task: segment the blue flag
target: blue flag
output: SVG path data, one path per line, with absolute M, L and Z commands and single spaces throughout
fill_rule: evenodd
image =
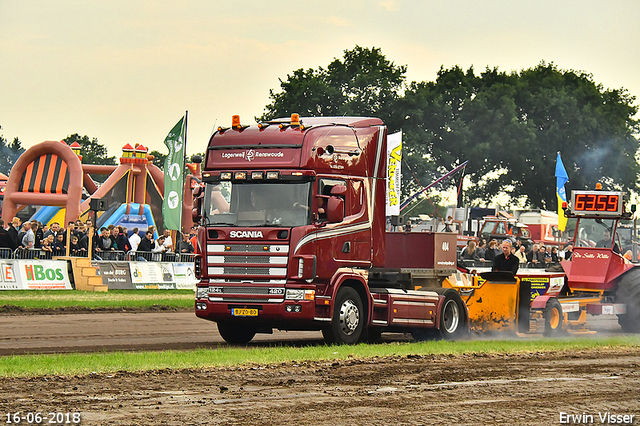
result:
M 567 219 L 564 214 L 564 210 L 562 208 L 562 204 L 567 201 L 565 187 L 564 188 L 565 183 L 569 180 L 566 170 L 561 159 L 560 152 L 558 152 L 557 156 L 555 173 L 556 181 L 556 189 L 558 204 L 558 227 L 560 231 L 564 231 L 566 227 Z

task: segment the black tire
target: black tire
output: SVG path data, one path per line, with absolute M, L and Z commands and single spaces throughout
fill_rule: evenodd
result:
M 362 335 L 366 319 L 361 298 L 358 292 L 351 287 L 342 286 L 338 291 L 331 324 L 323 329 L 323 337 L 327 343 L 348 344 L 357 344 Z
M 558 300 L 554 298 L 550 298 L 547 302 L 544 310 L 543 311 L 543 316 L 545 323 L 545 329 L 543 335 L 546 337 L 560 337 L 563 333 L 563 322 L 564 318 L 561 305 Z
M 440 320 L 440 327 L 436 329 L 434 328 L 430 329 L 426 328 L 414 329 L 411 333 L 413 338 L 418 341 L 438 339 L 452 340 L 462 338 L 468 334 L 468 317 L 466 313 L 465 305 L 457 291 L 452 289 L 436 289 L 438 293 L 444 295 L 444 300 L 441 306 L 439 314 Z
M 366 336 L 366 338 L 364 332 L 361 337 L 361 341 L 364 341 L 368 343 L 380 343 L 382 340 L 382 332 L 380 329 L 372 328 L 369 327 L 365 329 Z
M 255 329 L 239 323 L 218 322 L 217 324 L 219 333 L 224 340 L 230 344 L 245 345 L 249 343 L 252 340 L 256 333 Z
M 616 303 L 625 303 L 626 309 L 626 313 L 618 316 L 618 321 L 621 326 L 623 331 L 629 333 L 640 333 L 640 267 L 635 267 L 624 274 L 618 283 L 618 287 L 616 293 Z

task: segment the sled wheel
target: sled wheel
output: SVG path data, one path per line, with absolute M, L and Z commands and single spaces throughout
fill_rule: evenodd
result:
M 640 333 L 640 267 L 636 266 L 623 275 L 618 284 L 615 298 L 617 303 L 624 303 L 626 308 L 626 313 L 618 316 L 618 321 L 621 326 L 623 331 L 629 333 Z
M 419 341 L 433 339 L 440 339 L 451 340 L 460 338 L 466 334 L 468 330 L 468 320 L 463 302 L 458 292 L 452 289 L 438 289 L 438 293 L 444 295 L 444 299 L 439 312 L 440 322 L 440 327 L 436 329 L 421 328 L 412 330 L 411 334 L 414 339 Z
M 563 318 L 562 307 L 558 300 L 554 298 L 550 298 L 547 302 L 546 306 L 543 312 L 543 317 L 545 321 L 545 325 L 544 336 L 549 337 L 557 337 L 562 334 Z

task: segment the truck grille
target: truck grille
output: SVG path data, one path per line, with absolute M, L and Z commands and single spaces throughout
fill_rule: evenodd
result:
M 284 291 L 287 275 L 289 245 L 279 244 L 243 244 L 232 243 L 228 244 L 207 244 L 206 265 L 203 269 L 207 273 L 210 284 L 210 298 L 227 302 L 237 301 L 274 302 L 283 300 Z M 264 287 L 265 284 L 277 285 L 283 290 L 281 294 L 274 294 L 273 287 Z

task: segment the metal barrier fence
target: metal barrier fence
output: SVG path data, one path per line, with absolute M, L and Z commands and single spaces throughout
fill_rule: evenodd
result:
M 117 261 L 124 261 L 126 253 L 124 251 L 114 250 L 109 251 L 103 250 L 99 251 L 95 250 L 93 256 L 94 260 Z
M 130 251 L 126 253 L 125 260 L 130 261 L 141 261 L 164 262 L 171 262 L 190 263 L 194 262 L 195 254 L 187 253 L 167 253 L 159 252 L 137 251 Z
M 459 260 L 460 264 L 470 269 L 477 268 L 491 268 L 493 265 L 492 261 L 476 260 L 463 260 Z M 520 263 L 520 268 L 537 269 L 545 269 L 551 266 L 559 265 L 559 263 L 555 262 L 535 263 L 530 262 L 526 263 Z
M 193 263 L 196 255 L 191 253 L 170 253 L 135 251 L 126 252 L 122 251 L 113 250 L 111 251 L 95 251 L 93 258 L 94 260 L 113 261 L 143 261 Z M 13 251 L 7 248 L 0 248 L 0 259 L 27 259 L 50 260 L 57 256 L 53 252 L 41 249 L 29 249 L 19 248 Z M 87 250 L 69 254 L 73 257 L 88 257 Z
M 49 260 L 53 258 L 53 253 L 50 251 L 39 249 L 31 249 L 17 248 L 13 253 L 13 259 L 36 259 L 43 260 L 49 259 Z

